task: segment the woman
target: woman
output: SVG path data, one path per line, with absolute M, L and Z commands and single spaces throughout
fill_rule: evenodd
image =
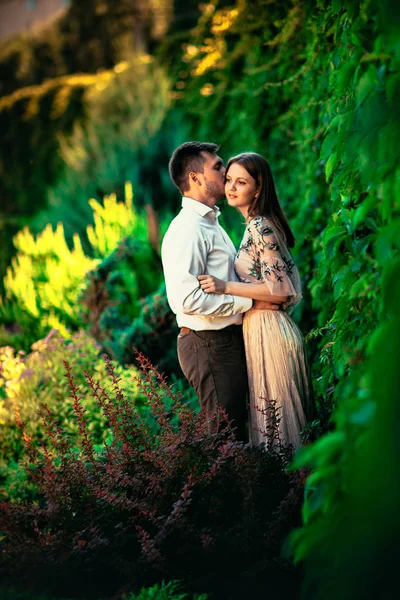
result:
M 246 220 L 245 233 L 236 257 L 235 266 L 240 282 L 226 282 L 208 275 L 199 276 L 201 287 L 205 292 L 218 294 L 227 293 L 254 299 L 253 308 L 244 314 L 243 327 L 249 383 L 250 401 L 250 430 L 251 441 L 256 444 L 267 443 L 270 447 L 280 440 L 297 448 L 301 445 L 300 432 L 313 414 L 312 390 L 304 342 L 301 332 L 289 315 L 292 309 L 301 299 L 301 285 L 297 268 L 292 259 L 289 248 L 294 247 L 295 239 L 278 200 L 271 171 L 267 162 L 261 155 L 254 153 L 244 153 L 230 159 L 227 165 L 225 191 L 229 204 L 237 208 Z

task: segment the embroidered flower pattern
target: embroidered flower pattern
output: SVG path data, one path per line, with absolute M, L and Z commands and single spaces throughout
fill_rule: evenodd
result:
M 261 265 L 259 262 L 253 261 L 253 263 L 252 267 L 249 268 L 249 275 L 256 278 L 257 280 L 261 280 L 262 278 Z
M 285 263 L 286 268 L 286 272 L 290 278 L 292 276 L 294 267 L 295 267 L 295 264 L 293 260 L 286 260 Z
M 252 248 L 254 244 L 254 240 L 252 235 L 249 231 L 249 234 L 246 239 L 244 243 L 240 246 L 236 255 L 236 258 L 238 258 L 241 251 L 243 251 L 249 254 L 251 253 L 251 248 Z
M 285 265 L 280 265 L 277 261 L 273 264 L 269 265 L 267 261 L 264 261 L 262 270 L 264 277 L 268 275 L 270 278 L 274 279 L 279 282 L 283 282 L 284 278 L 281 274 L 281 272 L 286 272 L 286 268 Z
M 267 222 L 265 217 L 256 217 L 247 225 L 245 234 L 236 256 L 239 260 L 241 253 L 245 253 L 248 257 L 246 261 L 246 272 L 241 272 L 241 280 L 248 282 L 255 279 L 258 281 L 269 281 L 276 284 L 281 283 L 285 286 L 285 280 L 289 277 L 290 284 L 300 291 L 282 307 L 285 308 L 297 303 L 301 297 L 301 289 L 295 264 L 291 257 L 290 253 L 284 245 L 280 248 L 274 228 Z

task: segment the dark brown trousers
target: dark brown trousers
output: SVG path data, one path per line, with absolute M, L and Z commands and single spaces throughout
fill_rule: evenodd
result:
M 247 426 L 247 399 L 248 385 L 245 353 L 241 326 L 231 325 L 221 330 L 215 331 L 200 331 L 186 330 L 178 336 L 178 359 L 183 372 L 188 381 L 195 390 L 199 399 L 200 404 L 207 417 L 212 417 L 219 406 L 225 409 L 235 431 L 236 438 L 241 441 L 248 441 Z M 218 418 L 215 422 L 215 427 L 218 427 Z

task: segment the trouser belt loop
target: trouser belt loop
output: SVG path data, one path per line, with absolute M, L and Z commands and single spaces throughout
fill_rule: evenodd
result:
M 183 336 L 188 335 L 192 330 L 190 328 L 186 327 L 182 327 L 180 330 L 180 335 Z

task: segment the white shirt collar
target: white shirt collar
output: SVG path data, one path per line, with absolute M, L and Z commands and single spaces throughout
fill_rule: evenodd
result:
M 208 215 L 218 217 L 221 213 L 220 209 L 216 206 L 213 208 L 206 205 L 200 202 L 189 197 L 182 197 L 182 208 L 189 208 L 195 210 L 199 215 L 204 216 Z M 213 213 L 212 215 L 209 213 Z

